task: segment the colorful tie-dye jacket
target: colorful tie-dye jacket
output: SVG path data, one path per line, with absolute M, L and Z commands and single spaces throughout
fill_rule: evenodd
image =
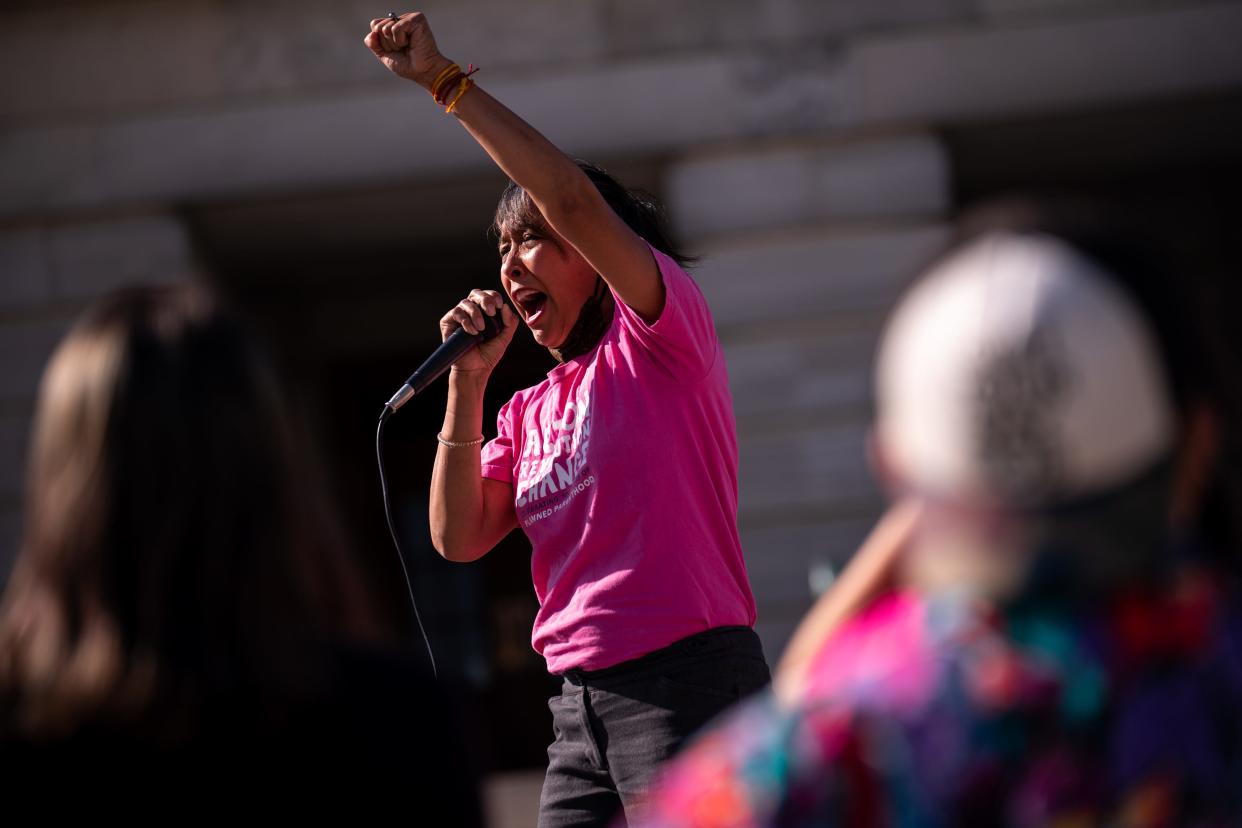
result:
M 769 695 L 749 702 L 721 720 L 666 769 L 653 793 L 647 828 L 750 826 L 1125 826 L 1242 826 L 1242 613 L 1221 582 L 1197 573 L 1177 578 L 1174 586 L 1110 596 L 1106 602 L 1032 597 L 1002 611 L 959 598 L 897 594 L 886 598 L 834 636 L 815 661 L 806 693 L 793 709 L 781 709 Z

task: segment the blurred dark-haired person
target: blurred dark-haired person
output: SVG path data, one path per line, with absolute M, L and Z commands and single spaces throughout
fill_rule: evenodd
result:
M 898 589 L 876 601 L 820 642 L 793 694 L 758 699 L 731 714 L 664 769 L 645 826 L 992 825 L 1237 825 L 1242 818 L 1242 621 L 1235 586 L 1181 544 L 1213 458 L 1210 418 L 1192 400 L 1183 345 L 1170 340 L 1172 307 L 1156 300 L 1168 286 L 1093 233 L 1059 235 L 1026 221 L 996 225 L 963 241 L 933 266 L 902 300 L 886 327 L 877 364 L 874 446 L 883 479 L 905 504 Z
M 373 613 L 368 595 L 268 361 L 241 325 L 202 287 L 129 288 L 101 300 L 74 326 L 53 355 L 42 380 L 34 422 L 21 547 L 0 608 L 0 759 L 8 772 L 79 766 L 97 776 L 146 770 L 167 773 L 214 767 L 228 779 L 271 767 L 346 778 L 349 772 L 379 767 L 428 773 L 440 763 L 411 750 L 406 737 L 436 738 L 445 757 L 461 753 L 441 714 L 427 715 L 441 696 L 417 659 L 389 651 Z M 429 776 L 447 800 L 474 802 L 469 776 L 435 773 Z
M 769 673 L 753 625 L 756 613 L 737 531 L 737 443 L 725 363 L 708 305 L 663 231 L 655 204 L 625 189 L 599 168 L 576 163 L 496 100 L 440 52 L 423 14 L 373 20 L 365 44 L 395 74 L 421 85 L 459 121 L 512 182 L 495 212 L 500 284 L 516 312 L 492 289 L 475 290 L 440 320 L 441 335 L 482 330 L 486 316 L 500 316 L 504 330 L 454 365 L 431 489 L 430 523 L 436 549 L 450 561 L 475 561 L 519 526 L 532 542 L 532 577 L 540 606 L 531 639 L 552 674 L 563 677 L 562 694 L 551 699 L 555 735 L 539 810 L 542 827 L 604 824 L 619 808 L 631 815 L 653 768 L 720 709 L 767 684 Z M 499 413 L 496 438 L 483 446 L 483 396 L 489 377 L 521 321 L 559 362 L 544 381 L 513 396 Z

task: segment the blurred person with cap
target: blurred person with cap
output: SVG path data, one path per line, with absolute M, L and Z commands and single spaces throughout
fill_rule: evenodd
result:
M 663 770 L 644 826 L 974 825 L 1226 825 L 1242 821 L 1242 619 L 1231 582 L 1205 565 L 1186 539 L 1213 462 L 1214 419 L 1194 396 L 1195 361 L 1166 280 L 1103 224 L 1055 221 L 1020 212 L 986 220 L 929 269 L 901 301 L 884 332 L 876 368 L 877 415 L 872 449 L 880 475 L 900 502 L 901 517 L 885 543 L 897 548 L 898 586 L 816 643 L 795 683 L 730 713 Z
M 0 762 L 10 783 L 56 771 L 104 780 L 168 778 L 191 787 L 216 787 L 223 797 L 235 789 L 223 783 L 275 784 L 289 773 L 343 783 L 365 770 L 392 773 L 453 812 L 452 824 L 480 824 L 479 807 L 441 692 L 417 658 L 386 644 L 365 580 L 351 556 L 309 451 L 282 394 L 275 370 L 240 322 L 203 287 L 132 287 L 103 298 L 87 310 L 56 349 L 44 374 L 35 412 L 20 550 L 0 605 Z M 13 797 L 29 792 L 12 783 Z

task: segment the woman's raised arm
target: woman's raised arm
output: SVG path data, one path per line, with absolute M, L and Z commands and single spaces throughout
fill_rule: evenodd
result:
M 576 164 L 541 134 L 481 88 L 466 86 L 461 95 L 454 94 L 451 111 L 506 175 L 526 191 L 549 224 L 581 254 L 629 307 L 650 323 L 659 317 L 664 305 L 664 287 L 658 267 L 646 243 L 619 218 Z M 424 14 L 412 11 L 396 19 L 382 18 L 373 20 L 365 42 L 380 61 L 395 74 L 418 83 L 429 91 L 455 74 L 452 62 L 441 54 Z

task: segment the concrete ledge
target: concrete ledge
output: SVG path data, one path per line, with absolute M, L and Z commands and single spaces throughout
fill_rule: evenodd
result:
M 1182 3 L 1176 9 L 1124 13 L 1092 19 L 1080 17 L 1061 21 L 891 37 L 860 44 L 852 54 L 853 90 L 860 122 L 939 122 L 1060 110 L 1105 103 L 1112 105 L 1171 95 L 1237 88 L 1242 82 L 1242 7 L 1236 4 L 1206 4 L 1186 9 Z
M 495 773 L 485 778 L 482 783 L 485 812 L 489 828 L 536 828 L 539 802 L 545 773 L 543 769 Z
M 404 178 L 439 176 L 488 167 L 486 156 L 412 84 L 392 83 L 381 93 L 344 95 L 323 100 L 270 103 L 219 110 L 137 118 L 116 123 L 11 130 L 0 134 L 0 215 L 121 204 L 171 203 L 255 192 L 290 192 L 366 182 L 398 183 Z M 753 65 L 740 57 L 705 57 L 618 65 L 539 78 L 488 81 L 489 88 L 571 154 L 600 157 L 661 152 L 695 142 L 775 129 L 772 113 L 801 113 L 810 128 L 828 126 L 840 113 L 830 102 L 835 91 L 817 78 L 812 86 L 753 75 Z
M 739 435 L 740 477 L 739 522 L 744 524 L 749 516 L 775 510 L 781 511 L 800 506 L 827 514 L 832 507 L 877 498 L 879 493 L 872 480 L 866 456 L 864 423 L 801 429 L 775 434 Z
M 877 326 L 859 326 L 841 331 L 825 331 L 817 336 L 793 337 L 777 333 L 764 339 L 727 343 L 725 349 L 736 416 L 740 422 L 757 425 L 768 418 L 785 423 L 792 416 L 807 418 L 822 417 L 833 412 L 856 412 L 869 406 L 871 398 L 870 368 L 878 332 Z
M 939 224 L 922 224 L 906 227 L 879 227 L 846 232 L 810 231 L 737 241 L 705 243 L 699 246 L 705 257 L 695 276 L 710 303 L 724 342 L 728 343 L 730 326 L 762 323 L 770 331 L 787 319 L 824 319 L 861 313 L 881 313 L 887 310 L 902 289 L 946 242 L 947 230 Z
M 307 97 L 382 90 L 391 79 L 360 43 L 370 19 L 384 10 L 362 0 L 301 0 L 292 14 L 287 3 L 265 1 L 221 5 L 211 0 L 184 0 L 173 5 L 149 0 L 105 4 L 81 1 L 0 14 L 0 98 L 6 102 L 5 117 L 24 121 L 78 119 L 183 105 L 230 106 L 241 100 L 260 103 L 281 96 Z M 674 4 L 659 0 L 523 0 L 519 10 L 509 0 L 429 0 L 419 5 L 429 16 L 444 53 L 462 62 L 482 64 L 487 85 L 515 71 L 572 71 L 638 55 L 657 56 L 760 46 L 784 53 L 792 43 L 845 37 L 881 26 L 909 26 L 969 17 L 974 0 L 766 0 L 687 0 Z M 71 61 L 47 59 L 47 32 L 55 32 L 56 52 L 75 56 Z M 84 82 L 84 71 L 94 79 L 106 73 L 105 83 Z
M 1086 15 L 1116 14 L 1118 10 L 1133 9 L 1148 11 L 1155 7 L 1175 8 L 1187 6 L 1186 0 L 979 0 L 978 5 L 982 13 L 995 18 L 1044 16 L 1079 17 Z
M 947 158 L 939 142 L 927 135 L 910 135 L 839 144 L 770 147 L 693 157 L 673 166 L 668 175 L 667 198 L 670 214 L 682 236 L 693 237 L 838 221 L 931 216 L 945 211 L 949 204 Z
M 829 566 L 839 572 L 867 536 L 875 522 L 874 518 L 791 524 L 782 526 L 742 530 L 742 540 L 753 590 L 765 605 L 793 605 L 797 613 L 802 611 L 816 598 L 811 583 L 811 568 L 819 566 Z

